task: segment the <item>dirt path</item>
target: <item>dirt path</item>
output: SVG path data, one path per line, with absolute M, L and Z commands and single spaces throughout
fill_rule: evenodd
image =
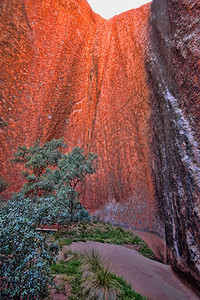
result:
M 82 242 L 74 243 L 70 246 L 65 246 L 63 249 L 64 251 L 70 249 L 73 251 L 82 251 L 86 250 L 97 249 L 103 256 L 107 258 L 108 262 L 112 265 L 112 272 L 120 276 L 123 276 L 126 281 L 131 284 L 132 288 L 136 291 L 143 295 L 148 297 L 153 300 L 182 300 L 199 299 L 199 297 L 197 296 L 176 277 L 173 273 L 170 266 L 166 265 L 160 263 L 146 258 L 139 254 L 137 251 L 121 246 L 88 241 L 89 242 Z

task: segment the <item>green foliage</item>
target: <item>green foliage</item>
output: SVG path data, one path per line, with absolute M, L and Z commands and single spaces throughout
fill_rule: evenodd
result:
M 156 258 L 153 252 L 148 246 L 145 242 L 141 244 L 140 251 L 139 251 L 143 256 L 155 259 Z
M 31 147 L 27 148 L 24 144 L 23 146 L 18 146 L 18 151 L 14 155 L 14 159 L 12 159 L 12 162 L 19 163 L 25 166 L 27 171 L 23 173 L 27 181 L 23 188 L 24 193 L 25 192 L 26 196 L 31 195 L 31 196 L 35 195 L 39 195 L 39 196 L 48 194 L 54 191 L 54 182 L 49 181 L 46 172 L 46 168 L 54 168 L 57 166 L 58 162 L 62 157 L 61 148 L 66 147 L 62 139 L 57 140 L 53 138 L 53 140 L 42 145 L 39 140 Z
M 1 175 L 0 177 L 0 193 L 4 191 L 9 185 L 9 184 Z
M 122 228 L 114 226 L 101 222 L 82 222 L 76 226 L 70 226 L 67 231 L 59 232 L 55 234 L 55 238 L 59 241 L 60 246 L 69 245 L 73 242 L 90 240 L 90 241 L 106 243 L 112 244 L 123 245 L 131 245 L 136 246 L 136 250 L 146 257 L 155 259 L 155 256 L 152 250 L 148 246 L 140 237 L 129 231 L 127 231 Z
M 84 277 L 82 269 L 84 264 L 84 259 L 85 261 L 83 254 L 77 258 L 76 256 L 74 259 L 65 261 L 63 260 L 59 261 L 56 265 L 52 266 L 52 270 L 53 274 L 66 274 L 70 278 L 71 292 L 68 299 L 71 300 L 81 300 L 90 299 L 84 294 L 82 285 L 84 280 Z M 114 283 L 114 286 L 117 286 L 117 291 L 119 288 L 120 292 L 117 299 L 122 300 L 146 300 L 146 298 L 137 293 L 132 289 L 130 285 L 125 282 L 125 280 L 109 272 L 108 276 L 106 272 L 100 272 L 100 275 L 97 276 L 102 277 L 104 282 L 107 275 L 109 278 L 109 280 L 106 278 L 107 281 L 112 279 Z M 101 261 L 98 254 L 96 263 L 94 258 L 90 259 L 86 257 L 86 261 L 91 261 L 92 265 L 94 262 L 94 267 L 91 269 L 98 269 L 98 264 L 101 268 Z M 104 273 L 106 276 L 102 276 Z
M 10 200 L 7 204 L 2 207 L 0 211 L 0 293 L 0 299 L 43 299 L 47 294 L 48 290 L 48 286 L 51 282 L 51 271 L 50 267 L 55 261 L 55 257 L 58 252 L 58 244 L 48 244 L 45 239 L 45 237 L 36 232 L 36 225 L 31 217 L 31 210 L 32 201 L 19 199 L 18 202 Z
M 80 269 L 82 272 L 81 287 L 85 296 L 89 299 L 95 299 L 104 300 L 108 299 L 113 300 L 117 299 L 120 293 L 120 285 L 118 281 L 112 275 L 109 268 L 105 267 L 105 261 L 97 251 L 93 250 L 90 252 L 85 252 L 81 257 L 82 261 L 82 265 Z
M 25 198 L 25 196 L 23 192 L 21 192 L 14 196 L 7 202 L 7 206 L 4 208 L 9 212 L 7 213 L 12 212 L 17 214 L 18 215 L 25 217 L 31 221 L 35 228 L 36 228 L 42 224 L 42 226 L 54 224 L 58 222 L 61 218 L 63 219 L 66 214 L 68 219 L 69 218 L 68 213 L 68 211 L 61 211 L 62 208 L 59 207 L 59 203 L 57 203 L 55 198 L 54 197 L 50 198 L 51 197 L 47 198 L 38 197 L 34 203 L 31 198 Z
M 137 293 L 132 289 L 130 284 L 127 284 L 125 280 L 121 277 L 119 277 L 114 274 L 112 274 L 112 277 L 116 279 L 117 281 L 121 286 L 121 293 L 119 297 L 119 300 L 130 300 L 128 299 L 135 300 L 146 300 L 147 298 Z
M 43 226 L 57 223 L 60 224 L 67 224 L 81 220 L 89 220 L 89 214 L 82 206 L 77 199 L 79 195 L 75 188 L 79 182 L 84 181 L 86 175 L 94 172 L 96 167 L 94 163 L 96 159 L 95 155 L 89 154 L 88 156 L 84 154 L 82 149 L 76 148 L 65 155 L 61 153 L 61 148 L 66 147 L 62 139 L 58 140 L 53 140 L 42 145 L 38 141 L 31 147 L 21 146 L 15 155 L 13 161 L 24 165 L 27 170 L 24 174 L 26 179 L 26 182 L 21 191 L 10 199 L 7 203 L 0 208 L 0 299 L 42 299 L 47 295 L 48 287 L 51 282 L 51 271 L 50 267 L 55 261 L 55 256 L 58 252 L 58 245 L 47 243 L 44 235 L 39 234 L 36 230 L 38 226 Z
M 81 260 L 77 258 L 70 261 L 67 261 L 67 262 L 63 260 L 59 261 L 55 266 L 52 266 L 52 270 L 53 274 L 66 274 L 66 275 L 71 277 L 70 283 L 71 287 L 71 292 L 68 299 L 71 300 L 85 300 L 85 298 L 80 287 L 81 281 L 81 272 L 79 268 L 80 268 L 81 264 Z
M 25 198 L 23 191 L 10 199 L 8 203 L 10 208 L 17 213 L 23 216 L 27 216 L 30 220 L 31 219 L 35 226 L 43 228 L 45 225 L 60 224 L 69 224 L 73 221 L 74 222 L 81 220 L 89 220 L 89 214 L 77 201 L 74 205 L 76 205 L 76 209 L 74 209 L 72 217 L 70 214 L 69 207 L 63 205 L 63 201 L 59 200 L 52 196 L 47 198 L 41 197 L 37 197 L 35 201 L 33 202 L 31 197 Z
M 70 152 L 66 154 L 62 154 L 61 149 L 66 147 L 62 139 L 58 140 L 54 139 L 52 141 L 46 142 L 43 146 L 38 140 L 32 147 L 20 146 L 17 148 L 19 149 L 14 155 L 14 159 L 11 161 L 24 165 L 27 170 L 24 174 L 26 182 L 22 189 L 25 196 L 31 198 L 37 205 L 37 214 L 42 226 L 53 223 L 66 224 L 83 220 L 89 220 L 89 214 L 79 202 L 79 192 L 76 190 L 78 183 L 83 182 L 86 176 L 95 172 L 96 168 L 96 155 L 90 153 L 86 155 L 81 148 L 75 148 Z
M 75 259 L 68 262 L 63 261 L 65 260 L 60 260 L 57 264 L 52 266 L 52 270 L 53 274 L 59 274 L 74 275 L 74 274 L 81 265 L 81 261 L 79 259 Z

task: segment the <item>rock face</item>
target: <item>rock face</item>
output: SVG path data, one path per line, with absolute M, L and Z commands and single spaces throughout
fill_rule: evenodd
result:
M 10 189 L 17 190 L 21 185 L 20 170 L 10 164 L 9 161 L 18 144 L 30 145 L 38 138 L 43 141 L 64 136 L 70 148 L 78 145 L 98 154 L 99 160 L 98 172 L 84 184 L 81 200 L 92 210 L 97 210 L 109 220 L 125 225 L 156 232 L 166 238 L 168 260 L 176 271 L 189 283 L 198 289 L 200 284 L 200 237 L 199 233 L 200 195 L 199 153 L 200 135 L 199 97 L 200 93 L 200 53 L 199 46 L 200 38 L 199 27 L 200 7 L 198 1 L 170 0 L 157 0 L 136 10 L 126 12 L 107 21 L 95 14 L 85 0 L 43 0 L 27 1 L 5 0 L 0 3 L 0 21 L 1 35 L 0 48 L 2 61 L 0 68 L 1 117 L 8 125 L 1 129 L 1 165 L 2 175 L 13 184 Z
M 200 213 L 200 93 L 200 29 L 199 25 L 200 15 L 200 6 L 199 1 L 186 1 L 182 0 L 164 1 L 157 1 L 152 2 L 151 13 L 151 59 L 147 64 L 151 94 L 152 119 L 153 133 L 152 146 L 153 170 L 157 201 L 160 206 L 165 224 L 165 235 L 168 248 L 167 252 L 168 258 L 173 267 L 188 283 L 193 282 L 197 290 L 200 290 L 199 274 L 200 270 L 200 225 L 199 221 Z
M 119 220 L 126 225 L 152 230 L 156 230 L 161 222 L 156 223 L 154 188 L 152 182 L 151 176 L 149 148 L 149 127 L 148 120 L 150 116 L 149 90 L 144 57 L 148 33 L 149 6 L 144 7 L 140 10 L 121 15 L 107 22 L 93 13 L 86 1 L 39 1 L 32 2 L 4 1 L 1 24 L 4 38 L 1 45 L 3 62 L 2 90 L 4 94 L 2 104 L 4 121 L 9 125 L 3 128 L 4 140 L 3 144 L 2 159 L 4 173 L 9 175 L 8 179 L 20 185 L 18 174 L 12 165 L 7 166 L 8 160 L 19 144 L 25 144 L 31 145 L 36 139 L 47 140 L 64 136 L 70 147 L 78 145 L 89 151 L 97 153 L 99 158 L 99 169 L 96 175 L 86 183 L 83 193 L 83 199 L 89 208 L 94 209 L 100 208 L 106 204 L 111 203 L 115 210 L 112 215 L 113 219 Z

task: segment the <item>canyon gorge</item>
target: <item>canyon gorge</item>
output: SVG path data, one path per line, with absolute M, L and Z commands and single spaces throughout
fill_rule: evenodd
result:
M 0 128 L 1 136 L 0 147 L 1 163 L 1 175 L 11 184 L 4 194 L 19 190 L 22 184 L 21 169 L 11 164 L 10 160 L 18 145 L 30 146 L 39 138 L 42 142 L 63 136 L 70 149 L 76 146 L 84 147 L 85 151 L 98 154 L 98 171 L 83 184 L 81 200 L 91 212 L 95 212 L 110 222 L 155 233 L 166 240 L 167 261 L 178 275 L 197 292 L 200 288 L 200 99 L 200 0 L 156 0 L 139 8 L 126 12 L 107 20 L 93 12 L 86 0 L 1 0 L 0 5 L 0 88 L 0 116 L 7 126 Z

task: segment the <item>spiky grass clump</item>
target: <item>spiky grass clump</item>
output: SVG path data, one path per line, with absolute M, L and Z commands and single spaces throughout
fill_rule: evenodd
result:
M 84 300 L 89 298 L 83 292 L 83 288 L 81 285 L 83 281 L 82 277 L 82 273 L 80 270 L 82 264 L 82 260 L 80 256 L 76 254 L 72 253 L 73 257 L 73 259 L 69 259 L 61 260 L 55 265 L 52 266 L 52 272 L 54 275 L 59 274 L 63 276 L 63 280 L 71 286 L 71 292 L 68 298 L 70 300 Z M 124 279 L 113 274 L 112 275 L 112 276 L 119 284 L 121 292 L 120 293 L 119 297 L 117 297 L 117 299 L 122 300 L 146 300 L 148 299 L 144 297 L 134 291 L 129 284 L 126 283 Z
M 93 249 L 93 250 L 89 252 L 85 252 L 81 255 L 82 265 L 80 269 L 82 271 L 82 275 L 81 286 L 85 295 L 87 296 L 87 299 L 110 300 L 115 300 L 120 294 L 120 290 L 121 286 L 119 282 L 113 276 L 110 271 L 109 267 L 105 267 L 106 263 L 99 253 Z

